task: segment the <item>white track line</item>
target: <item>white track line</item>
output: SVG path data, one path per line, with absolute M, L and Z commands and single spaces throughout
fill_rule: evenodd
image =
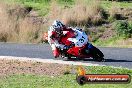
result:
M 48 59 L 36 58 L 22 57 L 6 56 L 0 56 L 0 59 L 10 60 L 14 60 L 25 61 L 34 61 L 46 63 L 56 63 L 61 64 L 74 65 L 78 65 L 91 66 L 106 66 L 104 65 L 94 64 L 90 63 L 86 63 L 73 61 L 66 61 L 60 60 Z

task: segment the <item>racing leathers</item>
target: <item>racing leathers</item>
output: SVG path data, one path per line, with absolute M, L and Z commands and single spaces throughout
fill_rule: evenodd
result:
M 59 42 L 60 39 L 63 34 L 63 33 L 58 34 L 58 33 L 51 28 L 48 30 L 48 41 L 52 49 L 54 57 L 56 58 L 59 57 L 60 53 L 59 49 L 64 49 L 65 47 L 65 45 L 60 43 Z M 63 29 L 61 30 L 66 31 L 72 31 L 74 30 L 70 27 L 63 27 Z

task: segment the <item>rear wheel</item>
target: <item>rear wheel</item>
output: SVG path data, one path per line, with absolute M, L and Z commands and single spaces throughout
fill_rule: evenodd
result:
M 67 55 L 61 55 L 63 61 L 67 61 L 71 59 L 71 56 L 66 54 Z
M 63 57 L 63 59 L 62 57 L 63 61 L 67 61 L 71 58 L 67 57 Z

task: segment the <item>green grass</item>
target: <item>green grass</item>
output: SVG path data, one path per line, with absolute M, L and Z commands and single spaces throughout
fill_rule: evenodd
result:
M 51 0 L 3 0 L 6 2 L 10 4 L 10 3 L 14 3 L 14 2 L 18 4 L 23 4 L 21 5 L 33 7 L 33 9 L 38 10 L 38 11 L 40 14 L 40 15 L 44 16 L 49 12 L 49 8 L 50 6 Z M 132 7 L 132 3 L 124 2 L 116 2 L 112 3 L 114 2 L 108 1 L 101 1 L 101 6 L 105 9 L 110 9 L 114 3 L 115 6 L 117 6 L 123 8 L 132 8 L 131 5 Z M 74 6 L 74 5 L 76 1 L 77 0 L 57 0 L 57 2 L 59 5 L 66 6 L 72 6 L 70 5 Z M 90 0 L 86 0 L 87 3 L 89 4 L 91 1 Z
M 5 2 L 9 4 L 15 4 L 13 3 L 20 5 L 22 5 L 26 7 L 32 7 L 33 9 L 34 10 L 38 12 L 40 16 L 44 16 L 48 14 L 50 5 L 50 2 L 49 2 L 45 0 L 41 0 L 41 2 L 36 2 L 32 0 L 6 0 L 3 2 Z
M 101 40 L 99 39 L 92 43 L 95 45 L 98 46 L 111 46 L 116 45 L 116 42 L 120 40 L 123 40 L 123 37 L 119 37 L 115 36 L 111 38 L 106 40 Z
M 57 77 L 45 76 L 36 75 L 26 74 L 21 74 L 21 75 L 16 74 L 14 75 L 13 75 L 1 78 L 0 81 L 0 88 L 132 88 L 132 82 L 129 84 L 86 84 L 82 86 L 81 86 L 78 84 L 77 83 L 75 79 L 76 79 L 76 75 L 74 74 L 62 75 Z M 132 77 L 132 70 L 117 68 L 108 67 L 106 66 L 102 67 L 92 66 L 88 66 L 90 67 L 85 67 L 87 71 L 88 74 L 94 73 L 94 74 L 98 73 L 96 74 L 108 74 L 112 73 L 117 74 L 130 74 Z
M 51 4 L 47 3 L 41 3 L 29 2 L 25 2 L 23 3 L 25 7 L 33 7 L 34 10 L 38 11 L 38 12 L 40 16 L 44 16 L 48 14 L 49 10 L 49 5 Z
M 87 66 L 89 67 L 85 67 L 87 73 L 90 74 L 128 74 L 132 75 L 132 69 L 119 68 L 115 68 L 108 66 Z
M 118 38 L 117 37 L 113 37 L 109 39 L 104 41 L 105 40 L 100 40 L 98 39 L 97 41 L 93 42 L 94 45 L 101 46 L 105 46 L 114 44 Z
M 13 2 L 24 5 L 25 6 L 29 6 L 34 8 L 32 9 L 38 10 L 38 11 L 41 16 L 46 16 L 44 15 L 48 14 L 50 6 L 51 1 L 49 0 L 3 0 L 6 1 L 8 3 L 13 3 Z M 57 0 L 57 3 L 62 6 L 74 6 L 74 5 L 76 1 L 77 0 Z M 126 8 L 132 8 L 131 5 L 132 7 L 132 3 L 122 2 L 115 2 L 114 4 L 119 7 Z M 113 3 L 114 2 L 106 1 L 101 1 L 101 5 L 104 9 L 108 9 L 111 8 L 111 7 Z M 87 0 L 85 1 L 89 4 L 91 1 L 92 0 Z
M 114 36 L 113 37 L 106 40 L 101 40 L 99 39 L 94 42 L 92 42 L 93 45 L 103 47 L 118 47 L 127 48 L 131 48 L 132 47 L 132 43 L 129 39 L 122 36 L 123 37 Z
M 38 12 L 40 16 L 44 16 L 48 14 L 49 12 L 51 1 L 49 0 L 5 0 L 5 2 L 9 4 L 16 3 L 22 5 L 26 7 L 32 7 L 34 10 Z M 74 4 L 74 0 L 57 0 L 58 5 L 65 6 L 70 6 Z
M 101 5 L 104 9 L 109 9 L 113 6 L 115 6 L 121 8 L 132 8 L 132 1 L 131 3 L 125 2 L 115 2 L 107 1 L 103 1 L 102 0 Z

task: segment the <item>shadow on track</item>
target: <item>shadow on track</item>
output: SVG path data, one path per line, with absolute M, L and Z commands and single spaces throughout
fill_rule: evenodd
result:
M 132 60 L 122 60 L 110 59 L 106 59 L 102 62 L 132 62 Z M 88 59 L 71 59 L 67 61 L 88 61 L 99 62 L 92 59 L 86 58 Z
M 132 62 L 132 60 L 122 60 L 110 59 L 105 59 L 104 63 L 105 62 Z

